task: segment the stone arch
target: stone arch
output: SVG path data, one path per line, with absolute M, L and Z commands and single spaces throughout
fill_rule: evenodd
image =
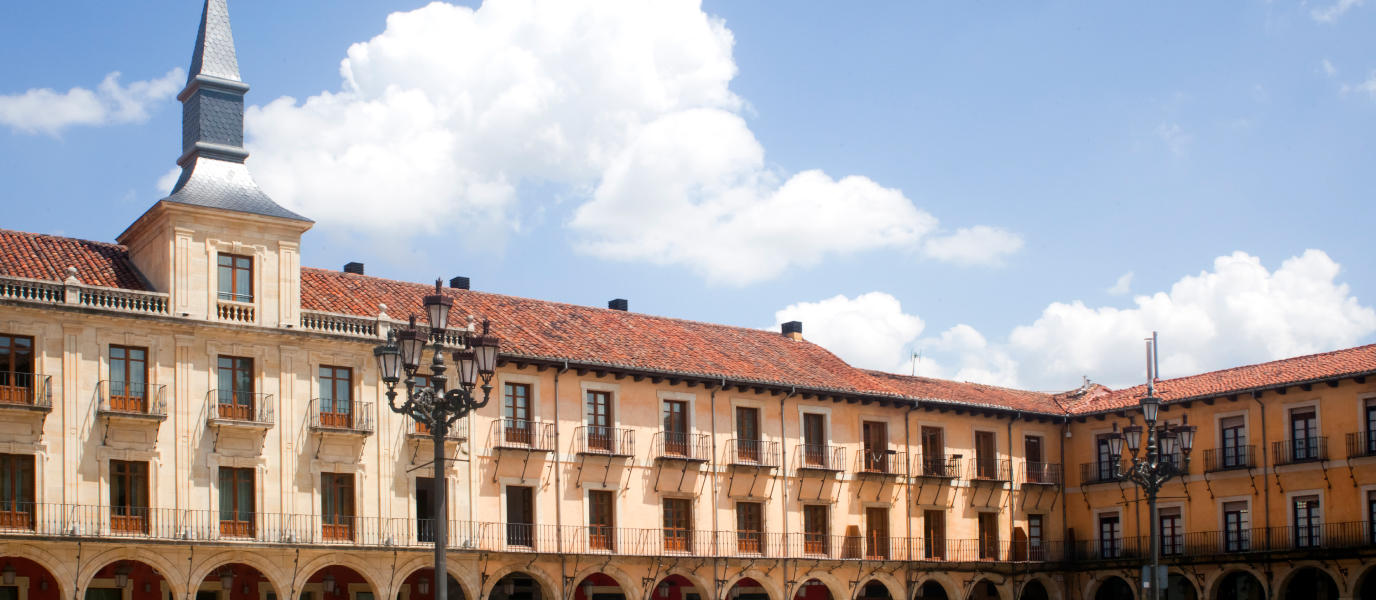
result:
M 887 572 L 872 572 L 859 583 L 859 589 L 863 589 L 865 585 L 872 581 L 876 581 L 882 583 L 889 591 L 890 597 L 896 600 L 906 596 L 906 590 L 903 584 Z M 845 598 L 849 600 L 849 595 Z
M 560 587 L 551 576 L 541 568 L 531 564 L 517 564 L 513 563 L 505 566 L 492 573 L 481 589 L 481 595 L 475 598 L 489 598 L 497 583 L 506 576 L 515 573 L 523 573 L 535 580 L 549 593 L 550 597 L 557 598 Z
M 54 578 L 53 584 L 58 587 L 59 598 L 67 598 L 71 596 L 71 591 L 64 587 L 66 583 L 74 580 L 75 575 L 66 563 L 45 550 L 41 548 L 27 544 L 11 544 L 0 550 L 0 556 L 11 556 L 32 561 L 47 570 Z
M 187 594 L 185 583 L 185 573 L 163 555 L 149 551 L 143 547 L 131 545 L 125 545 L 108 549 L 94 556 L 77 574 L 79 583 L 78 592 L 85 590 L 96 574 L 105 567 L 112 563 L 124 560 L 140 562 L 153 568 L 162 576 L 174 598 L 185 598 Z
M 1131 583 L 1132 579 L 1130 576 L 1118 571 L 1100 571 L 1087 581 L 1085 587 L 1084 596 L 1085 600 L 1094 600 L 1101 587 L 1110 580 L 1115 578 L 1123 581 L 1132 594 L 1132 600 L 1139 600 L 1139 595 L 1135 585 Z
M 1273 588 L 1272 600 L 1286 600 L 1286 593 L 1290 584 L 1296 575 L 1307 569 L 1312 568 L 1327 576 L 1335 585 L 1341 595 L 1344 590 L 1344 586 L 1338 582 L 1343 580 L 1322 563 L 1315 561 L 1298 561 L 1288 570 L 1277 576 L 1277 582 Z
M 1350 578 L 1350 585 L 1344 596 L 1355 599 L 1361 598 L 1362 587 L 1370 580 L 1376 584 L 1376 564 L 1372 566 L 1357 574 L 1357 576 Z
M 913 598 L 926 582 L 933 582 L 941 586 L 944 590 L 947 596 L 948 600 L 954 600 L 964 597 L 960 592 L 961 586 L 945 572 L 935 571 L 922 572 L 922 573 L 914 583 L 913 588 Z
M 656 586 L 669 577 L 676 575 L 688 580 L 697 589 L 702 590 L 702 596 L 706 598 L 710 598 L 713 590 L 712 586 L 708 580 L 702 578 L 692 571 L 683 567 L 674 567 L 663 574 L 655 583 Z
M 1217 571 L 1207 578 L 1203 587 L 1206 592 L 1201 598 L 1213 599 L 1220 598 L 1222 582 L 1234 573 L 1245 573 L 1251 576 L 1261 587 L 1263 597 L 1270 598 L 1270 587 L 1262 573 L 1248 566 L 1240 565 L 1231 565 Z
M 1049 600 L 1063 600 L 1064 596 L 1061 587 L 1045 573 L 1037 573 L 1031 575 L 1024 581 L 1020 585 L 1016 585 L 1016 591 L 1013 598 L 1021 600 L 1023 592 L 1028 585 L 1033 582 L 1039 583 L 1047 593 Z
M 814 571 L 797 578 L 798 582 L 785 598 L 788 600 L 795 598 L 803 583 L 810 580 L 815 579 L 823 583 L 827 588 L 833 600 L 848 600 L 849 596 L 846 591 L 847 585 L 831 573 L 823 571 Z
M 729 579 L 726 582 L 719 591 L 720 594 L 728 595 L 730 590 L 740 581 L 747 578 L 754 580 L 763 587 L 772 600 L 784 600 L 782 589 L 779 589 L 778 584 L 770 579 L 762 572 L 754 568 L 750 568 L 742 571 Z
M 1170 576 L 1178 576 L 1186 581 L 1194 593 L 1195 600 L 1204 600 L 1203 592 L 1203 588 L 1200 582 L 1193 574 L 1175 566 L 1170 566 L 1168 569 L 1168 584 Z M 1168 590 L 1162 592 L 1163 596 L 1168 594 Z
M 375 595 L 380 594 L 386 588 L 378 583 L 383 579 L 374 570 L 373 566 L 357 557 L 353 553 L 335 552 L 316 557 L 300 567 L 298 574 L 289 591 L 299 592 L 318 571 L 331 566 L 347 567 L 359 575 L 372 589 Z
M 1015 600 L 1011 595 L 1011 591 L 1008 586 L 1003 584 L 1009 583 L 1006 579 L 1002 582 L 996 581 L 995 578 L 987 575 L 981 575 L 973 579 L 967 593 L 964 597 L 968 599 L 973 599 L 977 586 L 983 582 L 988 582 L 996 591 L 1000 600 Z
M 580 571 L 573 576 L 573 585 L 577 586 L 586 578 L 594 574 L 600 573 L 614 579 L 623 590 L 628 598 L 638 598 L 644 596 L 644 591 L 635 580 L 613 565 L 607 563 L 603 565 L 592 565 Z
M 265 577 L 274 588 L 279 598 L 286 598 L 293 588 L 286 587 L 291 578 L 289 574 L 281 571 L 281 565 L 263 558 L 260 554 L 239 550 L 226 550 L 204 559 L 194 568 L 189 579 L 193 584 L 198 585 L 208 576 L 224 565 L 236 563 L 252 567 Z
M 433 554 L 416 555 L 396 566 L 398 575 L 392 588 L 386 591 L 386 595 L 379 595 L 378 598 L 397 598 L 399 592 L 405 581 L 418 571 L 425 569 L 433 569 Z M 451 558 L 446 566 L 447 574 L 458 582 L 468 600 L 476 600 L 478 589 L 480 585 L 474 577 L 472 569 L 464 569 Z

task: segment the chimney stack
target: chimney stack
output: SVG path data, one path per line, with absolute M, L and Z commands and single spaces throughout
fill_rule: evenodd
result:
M 359 275 L 364 275 L 364 264 L 359 262 L 349 262 L 343 267 L 343 272 Z
M 795 341 L 803 341 L 802 328 L 802 323 L 799 321 L 791 321 L 782 324 L 782 334 L 787 337 Z
M 628 311 L 628 301 L 625 299 L 614 299 L 608 302 L 608 308 L 612 310 Z
M 454 277 L 449 281 L 450 288 L 455 289 L 470 290 L 470 278 L 466 277 Z

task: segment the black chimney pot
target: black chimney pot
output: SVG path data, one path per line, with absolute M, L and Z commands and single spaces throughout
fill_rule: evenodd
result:
M 628 301 L 625 299 L 614 299 L 608 302 L 608 309 L 623 311 L 628 311 Z
M 798 321 L 791 321 L 782 324 L 782 333 L 786 335 L 792 333 L 802 334 L 802 322 Z
M 470 278 L 466 277 L 454 277 L 449 281 L 450 288 L 455 289 L 470 290 Z
M 343 272 L 360 275 L 364 275 L 364 264 L 359 262 L 349 262 L 344 267 Z

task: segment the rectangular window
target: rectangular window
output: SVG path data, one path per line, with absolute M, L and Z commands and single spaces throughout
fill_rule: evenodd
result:
M 736 412 L 737 442 L 737 460 L 741 462 L 760 463 L 762 452 L 759 419 L 759 410 L 755 408 L 737 407 Z
M 434 479 L 426 477 L 417 477 L 415 481 L 416 492 L 415 497 L 415 503 L 417 522 L 417 532 L 418 540 L 423 543 L 433 543 L 436 530 L 436 522 L 434 512 L 436 507 L 433 503 L 433 493 Z
M 610 392 L 587 391 L 587 422 L 588 430 L 587 441 L 589 449 L 607 452 L 612 452 L 614 448 L 613 420 L 611 396 Z
M 881 507 L 867 507 L 865 511 L 866 521 L 865 543 L 866 557 L 870 560 L 887 560 L 890 555 L 889 516 L 888 509 Z
M 35 384 L 33 342 L 31 338 L 5 335 L 0 335 L 0 403 L 33 405 L 34 401 Z
M 1120 542 L 1122 533 L 1120 519 L 1117 514 L 1104 514 L 1099 517 L 1099 549 L 1101 558 L 1117 558 L 1120 554 Z
M 253 468 L 239 468 L 219 467 L 219 478 L 220 531 L 222 535 L 233 537 L 254 537 L 254 528 L 255 497 L 254 490 L 255 473 Z
M 1045 551 L 1045 547 L 1043 543 L 1043 522 L 1044 516 L 1039 514 L 1031 514 L 1027 516 L 1028 522 L 1028 546 L 1029 560 L 1038 562 L 1046 560 Z
M 1291 442 L 1294 462 L 1317 460 L 1320 454 L 1317 432 L 1318 425 L 1316 412 L 1314 408 L 1303 408 L 1291 410 Z
M 1367 521 L 1368 527 L 1366 544 L 1376 543 L 1376 490 L 1368 493 L 1367 504 Z
M 1224 524 L 1224 543 L 1226 552 L 1246 552 L 1250 550 L 1250 536 L 1251 532 L 1248 503 L 1244 501 L 1225 502 L 1223 506 Z
M 506 486 L 507 515 L 506 536 L 508 546 L 534 547 L 534 516 L 533 487 L 523 486 Z
M 975 447 L 976 477 L 980 479 L 998 479 L 995 435 L 993 432 L 981 431 L 975 431 Z
M 1111 481 L 1118 477 L 1118 466 L 1110 451 L 1111 449 L 1106 435 L 1099 435 L 1096 440 L 1096 461 L 1095 468 L 1097 476 L 1096 482 Z
M 815 413 L 804 413 L 802 426 L 803 442 L 803 459 L 806 465 L 824 467 L 828 466 L 827 440 L 826 439 L 824 415 Z
M 983 560 L 999 560 L 999 530 L 997 513 L 979 513 L 978 519 L 979 533 L 979 558 Z
M 141 413 L 147 413 L 147 353 L 146 349 L 111 345 L 109 349 L 109 374 L 108 401 L 110 410 Z
M 942 560 L 946 558 L 945 512 L 937 510 L 925 510 L 923 519 L 924 523 L 924 541 L 925 549 L 924 558 Z
M 887 423 L 879 422 L 862 422 L 864 452 L 864 470 L 869 472 L 890 473 L 889 466 Z
M 1184 530 L 1182 524 L 1181 511 L 1180 507 L 1171 507 L 1158 509 L 1159 529 L 1161 537 L 1160 546 L 1162 555 L 1179 555 L 1183 552 Z
M 530 402 L 530 385 L 507 383 L 504 386 L 504 436 L 507 443 L 525 446 L 531 445 L 533 441 L 533 429 L 531 425 Z
M 33 528 L 34 492 L 34 457 L 30 455 L 20 455 L 0 454 L 0 529 L 18 529 L 27 530 Z
M 589 545 L 592 550 L 603 551 L 614 551 L 614 492 L 602 490 L 590 490 L 588 498 L 589 504 Z
M 218 255 L 219 299 L 240 302 L 253 302 L 252 281 L 252 261 L 250 257 L 226 254 Z
M 218 405 L 220 418 L 249 421 L 253 420 L 255 400 L 253 373 L 253 359 L 247 358 L 220 356 L 218 360 Z
M 320 390 L 319 409 L 320 425 L 324 427 L 353 428 L 352 369 L 340 367 L 322 366 L 319 369 L 319 386 Z
M 663 454 L 674 456 L 689 456 L 688 414 L 688 403 L 684 401 L 665 400 L 663 404 Z
M 675 552 L 692 552 L 691 538 L 692 526 L 691 501 L 687 499 L 671 498 L 664 498 L 663 503 L 663 532 L 666 551 Z
M 110 460 L 110 495 L 111 529 L 118 532 L 133 533 L 146 533 L 148 521 L 148 463 Z
M 1365 411 L 1365 446 L 1367 454 L 1376 454 L 1376 398 L 1366 400 Z
M 941 428 L 923 426 L 921 430 L 922 457 L 924 476 L 947 476 L 947 460 L 945 455 L 944 438 L 944 432 Z
M 736 507 L 738 551 L 744 553 L 758 554 L 764 552 L 763 537 L 763 511 L 762 504 L 754 502 L 737 502 Z
M 1319 500 L 1318 496 L 1295 497 L 1294 505 L 1295 546 L 1301 548 L 1322 547 L 1322 518 Z
M 1229 469 L 1246 467 L 1249 459 L 1246 455 L 1247 442 L 1244 417 L 1239 416 L 1225 418 L 1220 421 L 1222 445 L 1222 468 Z
M 811 555 L 829 555 L 830 547 L 828 507 L 824 505 L 803 505 L 803 513 L 804 553 Z
M 355 509 L 354 474 L 321 473 L 322 493 L 322 535 L 326 540 L 337 541 L 353 541 Z
M 1024 436 L 1024 451 L 1027 481 L 1033 483 L 1052 483 L 1051 478 L 1043 458 L 1043 439 L 1039 436 Z

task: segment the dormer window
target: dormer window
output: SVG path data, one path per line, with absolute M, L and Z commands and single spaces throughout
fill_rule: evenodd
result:
M 253 302 L 252 279 L 252 261 L 250 257 L 227 254 L 219 254 L 218 258 L 219 270 L 219 299 L 240 302 Z

